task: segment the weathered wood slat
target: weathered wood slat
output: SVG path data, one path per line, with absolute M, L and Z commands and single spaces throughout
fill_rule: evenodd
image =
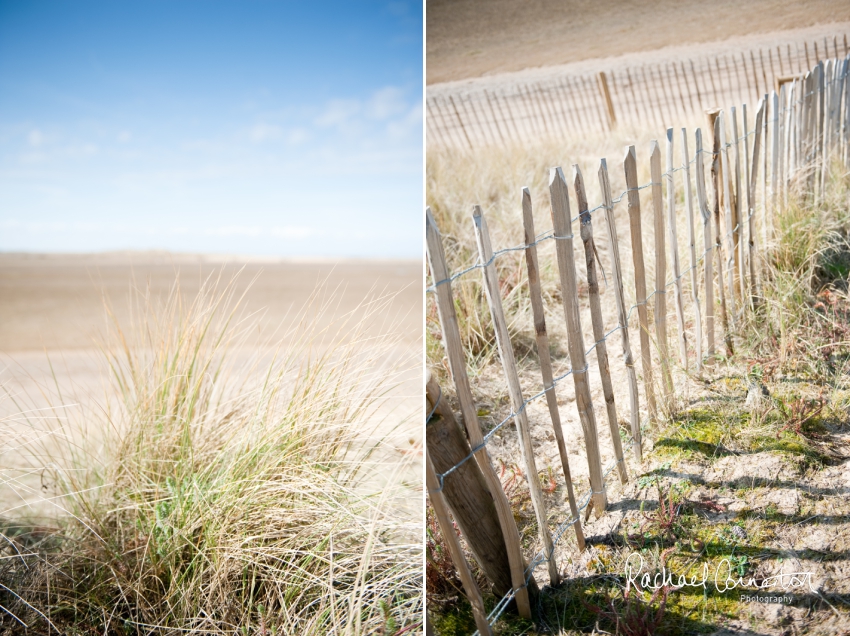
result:
M 581 172 L 578 165 L 573 165 L 574 186 L 579 215 L 580 234 L 584 249 L 588 286 L 588 293 L 595 350 L 598 363 L 609 426 L 619 474 L 622 483 L 628 483 L 628 476 L 623 454 L 619 430 L 617 413 L 605 338 L 605 329 L 603 321 L 596 264 L 598 257 L 593 237 L 593 226 Z
M 737 109 L 733 106 L 730 110 L 734 143 L 735 166 L 734 171 L 735 184 L 734 189 L 734 199 L 733 229 L 735 267 L 737 282 L 736 291 L 743 307 L 745 303 L 746 289 L 745 264 L 743 247 L 744 243 L 744 229 L 742 209 L 744 198 L 742 193 L 740 138 L 738 127 Z
M 713 265 L 713 248 L 711 236 L 711 211 L 708 207 L 705 184 L 705 170 L 703 158 L 703 145 L 701 128 L 696 128 L 695 133 L 696 152 L 695 157 L 697 198 L 702 221 L 704 245 L 704 266 L 707 344 L 706 355 L 708 359 L 714 358 L 715 350 L 715 333 Z
M 643 377 L 649 415 L 652 421 L 657 421 L 658 416 L 654 393 L 652 364 L 647 305 L 646 281 L 642 239 L 641 218 L 641 208 L 638 183 L 635 146 L 628 146 L 623 163 L 627 190 L 630 233 L 635 281 L 636 302 L 640 327 L 639 332 Z
M 426 447 L 437 474 L 446 474 L 442 482 L 442 493 L 460 530 L 480 567 L 491 583 L 494 593 L 500 596 L 509 592 L 512 588 L 510 566 L 496 507 L 488 489 L 486 481 L 477 463 L 473 461 L 464 461 L 471 451 L 467 440 L 438 384 L 429 371 L 426 383 L 427 408 L 433 415 L 426 425 Z
M 673 270 L 677 321 L 680 364 L 685 371 L 688 367 L 687 356 L 687 336 L 685 328 L 684 307 L 678 239 L 676 223 L 676 200 L 673 161 L 674 146 L 673 139 L 673 128 L 668 128 L 666 135 L 667 142 L 666 147 L 666 173 L 667 195 L 668 223 L 671 259 Z
M 523 557 L 518 529 L 505 492 L 493 468 L 485 446 L 468 378 L 451 286 L 440 234 L 429 207 L 426 211 L 426 235 L 427 255 L 432 276 L 436 286 L 435 294 L 445 348 L 470 445 L 475 451 L 475 458 L 487 483 L 488 489 L 495 503 L 507 550 L 511 572 L 511 578 L 519 614 L 526 618 L 531 618 L 529 588 L 536 589 L 536 583 L 532 574 L 526 587 L 525 564 Z
M 715 256 L 717 260 L 717 285 L 720 298 L 721 314 L 721 323 L 724 335 L 727 356 L 731 356 L 733 351 L 726 300 L 723 262 L 722 231 L 720 219 L 720 207 L 722 186 L 720 182 L 723 177 L 721 169 L 720 130 L 721 119 L 718 111 L 713 111 L 709 116 L 709 122 L 714 131 L 713 137 L 712 163 L 711 168 L 713 191 L 715 230 Z
M 573 525 L 580 552 L 585 549 L 585 540 L 577 507 L 566 445 L 562 428 L 553 379 L 553 375 L 540 281 L 538 258 L 531 197 L 529 189 L 525 186 L 522 190 L 522 203 L 526 262 L 528 274 L 530 297 L 535 329 L 536 342 L 547 403 L 564 475 L 571 514 L 575 519 Z
M 449 549 L 452 560 L 460 576 L 467 597 L 472 607 L 475 622 L 479 632 L 483 636 L 492 634 L 480 590 L 472 575 L 469 565 L 466 560 L 448 513 L 431 460 L 426 451 L 426 481 L 429 492 L 429 497 L 444 540 Z
M 735 272 L 735 249 L 733 233 L 733 215 L 731 185 L 731 173 L 729 164 L 728 149 L 724 112 L 720 111 L 718 118 L 720 141 L 720 154 L 722 181 L 725 224 L 726 226 L 725 245 L 727 276 L 726 298 L 729 320 L 732 326 L 733 330 L 737 328 L 736 319 L 735 286 L 734 282 Z
M 527 415 L 506 319 L 504 314 L 499 283 L 487 224 L 480 207 L 476 205 L 473 209 L 473 220 L 483 272 L 485 294 L 490 310 L 494 330 L 512 407 L 530 494 L 538 526 L 538 532 L 547 560 L 551 585 L 556 585 L 561 581 L 554 553 L 554 546 L 548 526 L 548 516 L 537 469 Z
M 660 148 L 658 142 L 653 139 L 650 143 L 650 156 L 651 186 L 653 210 L 655 250 L 655 296 L 654 317 L 656 336 L 656 345 L 658 349 L 665 403 L 667 410 L 672 407 L 674 389 L 671 375 L 667 333 L 666 274 L 666 259 L 665 230 L 662 194 Z
M 630 426 L 633 441 L 632 445 L 638 462 L 642 462 L 642 439 L 640 427 L 639 400 L 637 380 L 629 337 L 628 318 L 625 304 L 621 264 L 613 207 L 611 191 L 606 161 L 601 159 L 598 175 L 606 218 L 606 225 L 609 247 L 611 253 L 613 286 L 615 293 L 623 354 L 628 380 L 630 407 Z
M 588 372 L 579 306 L 572 229 L 567 184 L 560 168 L 551 168 L 549 186 L 552 217 L 563 303 L 568 334 L 568 345 L 575 389 L 576 403 L 584 435 L 592 493 L 590 503 L 597 517 L 601 515 L 607 506 L 607 495 L 602 470 L 595 416 L 589 388 Z
M 695 315 L 695 348 L 697 372 L 701 371 L 703 356 L 703 343 L 702 310 L 699 295 L 699 288 L 698 281 L 699 273 L 697 264 L 693 201 L 693 193 L 689 155 L 687 133 L 686 128 L 681 128 L 682 148 L 682 166 L 685 202 L 687 209 L 689 253 L 690 257 L 690 267 L 691 289 Z
M 758 178 L 759 155 L 761 148 L 761 130 L 765 107 L 765 100 L 759 100 L 755 123 L 752 160 L 752 170 L 748 187 L 749 242 L 750 264 L 750 272 L 752 299 L 753 305 L 757 304 L 760 294 L 756 272 L 756 266 L 757 250 L 755 240 L 755 219 L 756 189 Z

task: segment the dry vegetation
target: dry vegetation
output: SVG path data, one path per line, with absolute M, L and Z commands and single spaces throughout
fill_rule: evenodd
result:
M 370 336 L 366 327 L 388 319 L 391 298 L 374 294 L 353 312 L 335 312 L 333 292 L 319 289 L 278 346 L 248 360 L 233 353 L 255 334 L 257 316 L 243 311 L 232 284 L 211 277 L 194 297 L 185 297 L 176 285 L 165 301 L 140 295 L 132 323 L 115 322 L 103 349 L 112 387 L 104 406 L 84 411 L 77 422 L 58 409 L 37 412 L 20 401 L 17 415 L 0 422 L 9 452 L 25 450 L 40 462 L 42 499 L 55 513 L 34 519 L 23 506 L 7 506 L 0 520 L 0 633 L 67 634 L 403 634 L 421 625 L 422 598 L 419 445 L 404 432 L 417 430 L 414 414 L 393 406 L 398 376 L 418 364 L 416 354 L 386 363 L 392 338 Z M 3 468 L 3 486 L 27 500 L 23 471 Z M 54 406 L 65 404 L 58 385 Z
M 723 629 L 763 634 L 836 634 L 850 629 L 850 505 L 850 336 L 850 176 L 835 162 L 821 201 L 794 194 L 775 214 L 776 230 L 763 263 L 761 303 L 734 335 L 735 356 L 717 355 L 701 373 L 676 368 L 676 399 L 665 420 L 644 430 L 649 448 L 641 465 L 627 457 L 632 481 L 623 487 L 609 477 L 609 511 L 585 527 L 589 549 L 580 555 L 569 532 L 555 551 L 567 582 L 543 591 L 536 609 L 536 627 L 508 613 L 495 627 L 501 634 L 596 632 L 626 634 L 726 633 Z M 549 166 L 581 164 L 593 207 L 599 198 L 595 177 L 599 157 L 607 156 L 615 198 L 622 189 L 623 145 L 637 144 L 640 183 L 648 182 L 648 131 L 620 131 L 616 137 L 602 137 L 569 144 L 541 144 L 476 152 L 428 151 L 427 200 L 441 229 L 451 272 L 476 263 L 477 251 L 470 218 L 472 203 L 483 205 L 496 249 L 522 244 L 520 186 L 531 187 L 538 233 L 550 229 L 547 179 Z M 736 592 L 693 589 L 624 593 L 624 563 L 631 553 L 641 553 L 650 571 L 663 565 L 689 575 L 728 561 L 734 572 L 761 579 L 781 571 L 812 571 L 814 590 L 790 590 L 791 603 L 743 603 Z M 478 270 L 453 284 L 475 400 L 485 429 L 491 428 L 510 411 Z M 526 397 L 542 389 L 536 355 L 523 252 L 502 255 L 497 262 L 505 308 Z M 471 614 L 433 524 L 429 524 L 428 607 L 440 635 L 466 634 L 473 630 Z M 568 518 L 565 490 L 545 408 L 528 408 L 535 450 L 553 524 Z M 523 477 L 516 478 L 519 450 L 508 428 L 489 447 L 508 487 L 527 555 L 538 551 L 535 523 Z M 552 241 L 541 251 L 541 272 L 554 365 L 563 371 L 569 367 Z M 558 394 L 577 492 L 586 492 L 586 465 L 570 386 L 565 384 Z M 447 392 L 451 391 L 434 300 L 428 299 L 426 330 L 428 363 Z M 634 301 L 626 213 L 623 205 L 616 207 L 628 305 Z M 626 418 L 625 377 L 615 368 L 616 348 L 609 347 L 621 419 Z M 649 196 L 642 196 L 647 265 L 654 257 Z M 678 181 L 682 266 L 688 266 L 681 187 Z M 605 465 L 606 427 L 598 393 L 594 397 Z M 675 355 L 675 314 L 672 300 L 668 302 L 671 352 Z M 606 254 L 601 219 L 594 228 L 601 253 Z M 589 320 L 584 313 L 585 342 L 589 345 Z M 718 319 L 717 350 L 724 350 Z M 610 310 L 605 318 L 609 329 L 616 323 Z M 686 327 L 693 347 L 693 318 Z M 489 610 L 497 601 L 491 595 L 484 600 Z M 538 581 L 546 581 L 545 569 L 538 569 Z M 636 359 L 640 347 L 632 338 Z

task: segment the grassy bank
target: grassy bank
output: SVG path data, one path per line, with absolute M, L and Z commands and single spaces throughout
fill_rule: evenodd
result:
M 416 355 L 386 363 L 393 339 L 366 338 L 364 326 L 387 315 L 391 299 L 375 295 L 349 315 L 334 315 L 333 293 L 320 289 L 276 347 L 257 346 L 252 340 L 256 317 L 243 310 L 230 284 L 210 279 L 195 298 L 184 298 L 176 286 L 166 300 L 139 295 L 133 324 L 114 324 L 102 350 L 111 383 L 103 404 L 75 420 L 34 414 L 21 402 L 21 416 L 6 425 L 41 463 L 49 488 L 39 497 L 55 510 L 34 520 L 21 506 L 10 506 L 0 521 L 3 543 L 0 565 L 0 625 L 11 633 L 186 634 L 325 634 L 408 633 L 421 621 L 421 513 L 408 502 L 420 498 L 418 449 L 413 441 L 401 448 L 394 440 L 416 426 L 413 414 L 398 406 L 397 378 L 416 364 Z M 6 470 L 5 488 L 16 489 L 15 475 Z M 327 327 L 314 327 L 326 313 L 334 316 Z M 62 404 L 61 387 L 57 387 L 56 406 Z M 32 500 L 33 492 L 14 493 Z

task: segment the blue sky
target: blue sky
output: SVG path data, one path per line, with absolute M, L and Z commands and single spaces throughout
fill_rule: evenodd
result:
M 91 251 L 139 249 L 294 256 L 421 257 L 422 241 L 422 2 L 275 2 L 255 0 L 92 1 L 0 0 L 0 251 Z

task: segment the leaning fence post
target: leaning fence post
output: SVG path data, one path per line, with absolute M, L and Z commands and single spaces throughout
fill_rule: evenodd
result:
M 481 636 L 488 636 L 492 634 L 485 610 L 481 593 L 472 575 L 469 565 L 464 556 L 458 539 L 448 514 L 430 457 L 426 450 L 426 478 L 430 501 L 438 522 L 442 536 L 449 549 L 452 560 L 461 578 L 466 595 L 472 607 L 475 622 Z
M 737 289 L 741 300 L 741 308 L 742 316 L 745 308 L 746 288 L 742 237 L 743 233 L 742 211 L 743 199 L 741 191 L 741 158 L 738 128 L 738 118 L 734 105 L 730 110 L 734 142 L 735 167 L 734 171 L 735 183 L 734 192 L 733 227 L 734 260 L 738 285 Z
M 608 85 L 606 73 L 603 71 L 599 71 L 598 76 L 599 82 L 603 98 L 606 104 L 610 127 L 613 130 L 616 126 L 616 118 L 613 104 Z
M 539 275 L 539 269 L 531 199 L 529 188 L 522 187 L 522 206 L 526 249 L 525 252 L 529 283 L 529 288 L 538 352 L 548 408 L 553 427 L 566 484 L 568 499 L 578 546 L 580 551 L 585 550 L 585 541 L 575 497 L 567 451 L 560 419 L 554 383 Z
M 483 272 L 485 294 L 489 305 L 498 348 L 504 371 L 525 467 L 530 494 L 537 521 L 539 534 L 547 559 L 551 584 L 556 585 L 561 581 L 554 554 L 554 546 L 548 526 L 548 517 L 539 479 L 524 401 L 518 375 L 513 350 L 503 309 L 499 282 L 487 224 L 480 207 L 476 205 L 473 209 L 473 220 Z
M 744 161 L 743 178 L 743 186 L 746 190 L 747 198 L 747 232 L 751 233 L 752 210 L 751 195 L 749 186 L 750 182 L 750 171 L 749 136 L 747 110 L 747 105 L 742 103 L 743 146 L 743 157 Z M 753 309 L 753 290 L 755 283 L 753 276 L 749 276 L 749 287 L 750 291 L 749 298 L 745 297 L 742 298 L 742 304 Z M 751 237 L 746 240 L 747 246 L 746 259 L 743 250 L 741 259 L 742 267 L 746 270 L 746 263 L 749 258 L 752 270 L 751 255 L 749 248 L 751 241 Z M 741 236 L 744 237 L 743 228 L 743 217 L 740 222 L 742 226 Z M 742 251 L 744 241 L 742 239 Z
M 765 102 L 760 100 L 757 111 L 754 132 L 752 171 L 748 188 L 748 207 L 750 270 L 752 301 L 754 305 L 758 303 L 759 293 L 755 264 L 756 256 L 755 233 L 754 215 L 755 211 L 756 188 L 758 180 L 758 171 L 762 121 L 765 108 Z
M 723 254 L 722 245 L 722 232 L 720 220 L 720 204 L 722 188 L 720 182 L 723 177 L 720 156 L 720 129 L 721 119 L 718 111 L 714 111 L 708 115 L 710 123 L 713 128 L 713 143 L 711 172 L 714 198 L 715 240 L 715 247 L 718 269 L 718 287 L 721 309 L 721 320 L 727 355 L 732 355 L 733 351 L 724 286 Z
M 735 250 L 733 228 L 733 217 L 731 196 L 731 173 L 729 165 L 728 148 L 726 136 L 726 128 L 725 115 L 722 110 L 718 117 L 720 141 L 720 157 L 722 168 L 722 186 L 724 194 L 724 212 L 726 227 L 726 241 L 728 276 L 727 281 L 727 300 L 730 319 L 733 329 L 737 329 L 736 320 L 735 289 L 734 280 Z
M 707 203 L 705 183 L 705 171 L 703 157 L 703 146 L 701 128 L 696 128 L 695 133 L 696 150 L 695 154 L 697 199 L 703 224 L 704 254 L 704 265 L 706 316 L 707 347 L 706 356 L 711 359 L 715 353 L 715 319 L 714 315 L 713 262 L 711 232 L 711 212 Z
M 654 216 L 655 252 L 655 311 L 654 315 L 657 345 L 658 346 L 665 400 L 668 409 L 672 407 L 673 387 L 668 349 L 666 319 L 666 257 L 662 195 L 660 151 L 658 142 L 652 139 L 650 146 L 651 187 Z
M 549 184 L 551 208 L 557 259 L 562 290 L 562 296 L 568 335 L 568 345 L 575 389 L 576 403 L 583 430 L 588 461 L 591 492 L 590 505 L 594 508 L 597 517 L 601 515 L 607 506 L 607 497 L 601 463 L 595 417 L 588 380 L 588 367 L 586 359 L 579 306 L 572 229 L 567 185 L 561 168 L 551 168 Z
M 630 223 L 630 233 L 635 279 L 636 306 L 638 310 L 642 368 L 649 415 L 653 421 L 657 421 L 657 408 L 654 394 L 653 379 L 647 307 L 645 271 L 642 241 L 640 196 L 639 197 L 635 146 L 629 146 L 626 150 L 623 164 L 628 195 L 628 211 Z
M 486 481 L 477 462 L 468 461 L 471 451 L 468 442 L 438 384 L 429 371 L 426 386 L 427 407 L 431 416 L 426 423 L 426 441 L 427 451 L 437 475 L 443 475 L 438 479 L 442 494 L 451 511 L 460 530 L 480 567 L 492 585 L 493 592 L 498 596 L 505 596 L 512 588 L 510 565 L 495 503 L 488 490 Z
M 682 144 L 682 163 L 685 201 L 687 206 L 688 222 L 688 231 L 692 293 L 695 311 L 696 345 L 696 357 L 697 371 L 701 371 L 703 354 L 702 343 L 703 334 L 702 327 L 702 311 L 699 296 L 697 263 L 695 243 L 695 235 L 693 201 L 693 194 L 686 128 L 681 128 Z
M 587 273 L 589 303 L 594 340 L 610 431 L 620 478 L 623 484 L 629 482 L 622 449 L 614 394 L 607 351 L 596 267 L 597 256 L 593 236 L 593 226 L 581 173 L 578 165 L 573 165 L 574 185 L 579 214 L 580 234 L 583 243 Z
M 669 127 L 667 131 L 666 158 L 666 172 L 669 236 L 672 259 L 677 317 L 678 337 L 680 362 L 684 370 L 687 370 L 687 339 L 685 328 L 684 312 L 678 241 L 676 223 L 674 174 L 673 165 L 673 129 Z
M 625 305 L 619 248 L 613 210 L 613 205 L 606 160 L 601 158 L 598 176 L 606 217 L 606 224 L 609 247 L 611 252 L 613 285 L 618 314 L 618 323 L 620 328 L 624 362 L 627 372 L 630 403 L 630 420 L 632 439 L 632 445 L 638 462 L 642 462 L 642 447 L 640 425 L 638 385 L 629 338 L 628 319 Z
M 526 584 L 525 566 L 518 529 L 505 492 L 492 466 L 484 442 L 467 374 L 453 296 L 441 238 L 430 208 L 426 208 L 426 236 L 427 254 L 433 279 L 444 344 L 469 441 L 496 507 L 506 546 L 511 572 L 511 579 L 520 616 L 531 619 L 531 614 L 528 587 L 537 587 L 531 572 Z

